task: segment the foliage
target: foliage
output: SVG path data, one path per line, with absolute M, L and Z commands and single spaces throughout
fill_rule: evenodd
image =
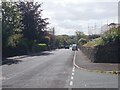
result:
M 108 43 L 114 41 L 118 40 L 116 41 L 120 40 L 120 30 L 117 28 L 113 28 L 103 34 L 102 36 L 102 40 L 103 39 L 105 43 Z
M 42 42 L 46 44 L 48 46 L 50 41 L 50 37 L 48 36 L 44 36 L 44 39 L 43 37 Z
M 15 35 L 11 35 L 8 39 L 8 46 L 16 47 L 19 43 L 22 37 L 21 34 L 13 34 Z
M 105 41 L 104 43 L 103 39 L 100 38 L 102 37 L 94 39 L 91 41 L 90 41 L 83 45 L 84 46 L 90 47 L 93 46 L 104 45 Z
M 46 27 L 48 23 L 46 20 L 47 20 L 47 18 L 43 19 L 42 16 L 41 12 L 43 11 L 41 8 L 41 4 L 37 3 L 37 1 L 34 5 L 34 2 L 19 2 L 21 3 L 17 3 L 17 5 L 21 14 L 22 20 L 21 19 L 22 24 L 22 28 L 23 38 L 24 38 L 29 41 L 31 42 L 37 43 L 41 42 L 43 36 L 44 30 Z M 31 47 L 34 45 L 31 43 L 32 44 L 28 44 L 29 49 L 31 52 Z
M 94 39 L 92 41 L 86 42 L 88 43 L 83 46 L 93 46 L 104 45 L 110 42 L 113 42 L 120 41 L 120 30 L 117 28 L 111 28 L 111 29 L 103 33 L 104 34 L 100 36 L 102 37 Z
M 33 51 L 36 52 L 40 52 L 46 50 L 47 50 L 47 45 L 45 44 L 39 43 L 41 44 L 38 44 L 33 47 Z
M 46 35 L 44 35 L 44 30 L 47 26 L 48 24 L 47 19 L 49 18 L 42 18 L 42 13 L 41 4 L 32 2 L 24 1 L 26 2 L 2 2 L 2 42 L 3 56 L 6 56 L 17 55 L 24 52 L 25 53 L 30 52 L 32 51 L 32 47 L 37 43 L 41 43 L 42 42 L 42 38 Z
M 15 3 L 11 2 L 2 2 L 2 48 L 4 52 L 3 53 L 4 56 L 5 52 L 9 52 L 11 55 L 11 52 L 14 50 L 6 51 L 10 49 L 8 48 L 17 48 L 17 46 L 19 42 L 22 37 L 21 32 L 21 22 L 20 24 L 21 19 L 20 14 L 17 7 Z
M 76 39 L 75 36 L 62 35 L 58 35 L 57 37 L 56 35 L 55 43 L 56 47 L 61 48 L 62 47 L 66 47 L 64 46 L 69 45 L 75 43 L 76 43 Z
M 31 40 L 38 40 L 38 37 L 41 37 L 43 34 L 43 32 L 46 27 L 48 23 L 46 20 L 49 18 L 44 18 L 43 20 L 42 15 L 43 14 L 41 14 L 43 10 L 41 8 L 41 4 L 37 3 L 37 1 L 34 5 L 34 2 L 21 2 L 17 4 L 18 7 L 20 11 L 22 17 L 23 31 L 23 35 L 26 39 Z
M 99 34 L 91 34 L 93 35 L 88 35 L 88 39 L 91 40 L 101 37 L 100 36 Z
M 50 51 L 50 49 L 55 49 L 56 48 L 55 45 L 55 38 L 56 38 L 54 34 L 55 34 L 55 28 L 53 27 L 49 28 L 46 28 L 48 29 L 44 31 L 44 37 L 42 38 L 42 42 L 40 43 L 46 43 Z
M 87 40 L 83 38 L 82 38 L 77 42 L 81 45 L 85 45 L 83 44 L 87 43 Z
M 76 33 L 76 38 L 77 42 L 75 43 L 79 44 L 79 40 L 82 38 L 87 39 L 87 36 L 82 32 L 78 31 L 74 32 Z
M 19 34 L 21 32 L 20 23 L 20 19 L 21 21 L 20 16 L 15 4 L 11 2 L 2 2 L 2 31 L 3 29 L 2 33 L 3 37 L 2 36 L 3 40 L 3 44 L 8 45 L 8 41 L 7 43 L 9 37 L 12 35 L 17 34 Z

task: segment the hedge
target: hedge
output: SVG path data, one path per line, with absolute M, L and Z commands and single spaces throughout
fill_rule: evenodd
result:
M 33 46 L 33 52 L 39 52 L 47 50 L 47 45 L 43 43 L 39 43 L 41 44 L 36 44 L 38 45 Z

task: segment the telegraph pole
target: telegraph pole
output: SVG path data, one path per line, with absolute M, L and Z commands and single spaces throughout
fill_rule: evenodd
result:
M 101 23 L 101 35 L 102 33 L 102 21 Z
M 89 24 L 88 22 L 88 35 L 90 35 L 90 30 L 89 32 L 90 29 Z
M 107 32 L 108 30 L 108 19 L 107 21 Z
M 96 33 L 96 22 L 94 25 L 95 35 Z

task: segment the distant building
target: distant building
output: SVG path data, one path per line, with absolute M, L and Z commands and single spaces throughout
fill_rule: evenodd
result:
M 101 27 L 102 32 L 104 32 L 111 29 L 112 28 L 116 28 L 120 27 L 120 24 L 116 23 L 109 23 L 111 24 L 106 24 Z
M 120 24 L 112 23 L 111 23 L 108 25 L 109 29 L 114 28 L 118 28 L 120 25 Z

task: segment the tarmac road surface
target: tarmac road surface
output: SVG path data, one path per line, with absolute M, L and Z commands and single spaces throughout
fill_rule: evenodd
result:
M 2 76 L 3 74 L 2 83 L 2 87 L 5 88 L 118 88 L 118 77 L 117 75 L 113 75 L 101 73 L 91 72 L 78 69 L 73 66 L 73 61 L 75 52 L 70 49 L 58 49 L 54 51 L 46 51 L 42 53 L 34 55 L 31 55 L 23 57 L 13 58 L 15 57 L 9 58 L 11 62 L 8 62 L 1 66 L 2 68 Z

